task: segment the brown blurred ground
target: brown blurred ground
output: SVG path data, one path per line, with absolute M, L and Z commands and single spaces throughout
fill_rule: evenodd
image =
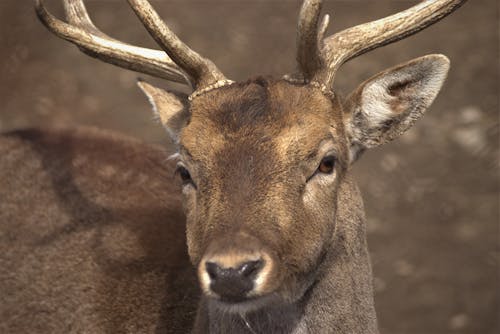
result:
M 355 167 L 365 200 L 369 222 L 369 242 L 374 265 L 377 309 L 382 333 L 412 333 L 419 334 L 464 333 L 499 333 L 499 252 L 498 143 L 498 6 L 495 0 L 471 0 L 455 14 L 416 36 L 361 57 L 345 66 L 337 78 L 337 88 L 346 93 L 367 77 L 389 66 L 429 53 L 443 53 L 451 59 L 452 70 L 442 92 L 424 119 L 400 140 L 367 153 Z M 160 126 L 153 123 L 147 102 L 135 86 L 136 74 L 104 64 L 80 54 L 76 48 L 50 35 L 35 18 L 31 1 L 0 0 L 0 131 L 30 126 L 56 124 L 88 124 L 116 130 L 149 141 L 170 145 Z M 215 62 L 230 78 L 241 80 L 256 74 L 271 74 L 278 76 L 294 68 L 294 32 L 299 1 L 176 0 L 152 2 L 172 28 L 192 47 Z M 98 26 L 114 37 L 150 47 L 155 47 L 124 1 L 88 1 L 88 6 Z M 326 1 L 325 10 L 334 16 L 330 32 L 359 23 L 384 16 L 411 6 L 415 1 Z M 61 14 L 59 1 L 47 1 L 54 12 Z

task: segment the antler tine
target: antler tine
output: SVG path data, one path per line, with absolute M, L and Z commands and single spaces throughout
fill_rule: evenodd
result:
M 76 45 L 86 54 L 117 66 L 168 80 L 186 84 L 190 84 L 186 76 L 170 58 L 162 51 L 138 47 L 125 43 L 121 42 L 106 35 L 97 29 L 92 22 L 81 0 L 65 0 L 64 3 L 66 14 L 69 24 L 58 19 L 48 12 L 41 0 L 35 0 L 35 8 L 37 15 L 43 24 L 53 33 L 59 37 L 69 41 Z
M 323 60 L 321 54 L 321 50 L 322 38 L 318 29 L 318 22 L 320 15 L 322 4 L 321 0 L 304 0 L 299 16 L 297 32 L 297 60 L 304 80 L 310 80 L 323 66 Z
M 325 81 L 328 85 L 332 84 L 336 70 L 344 63 L 351 59 L 376 48 L 395 42 L 418 32 L 447 16 L 463 4 L 467 0 L 426 0 L 408 9 L 388 17 L 371 22 L 363 24 L 350 28 L 328 37 L 325 41 L 327 63 L 329 64 L 329 72 Z
M 89 16 L 85 6 L 82 0 L 65 0 L 63 3 L 66 17 L 67 21 L 71 24 L 81 28 L 98 36 L 109 39 L 110 37 L 98 30 L 94 24 Z
M 168 27 L 163 21 L 147 0 L 128 0 L 130 5 L 150 34 L 160 46 L 172 59 L 178 65 L 193 79 L 197 90 L 199 90 L 218 83 L 226 81 L 226 79 L 220 70 L 216 67 L 214 63 L 207 59 L 202 57 L 197 53 L 191 49 L 178 38 Z
M 314 81 L 320 83 L 322 87 L 331 87 L 337 70 L 343 64 L 349 60 L 376 48 L 395 42 L 418 32 L 447 16 L 463 4 L 467 0 L 426 0 L 408 9 L 393 15 L 344 30 L 325 39 L 320 43 L 314 44 L 314 38 L 322 34 L 325 28 L 323 23 L 318 32 L 318 22 L 320 0 L 305 0 L 299 18 L 298 61 L 306 81 Z M 318 67 L 318 57 L 322 66 Z M 311 12 L 315 14 L 302 14 Z

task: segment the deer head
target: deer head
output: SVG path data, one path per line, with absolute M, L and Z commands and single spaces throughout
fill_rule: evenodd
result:
M 155 87 L 145 82 L 138 82 L 153 106 L 155 112 L 178 146 L 178 173 L 183 183 L 189 255 L 198 272 L 201 288 L 210 301 L 227 310 L 255 309 L 271 303 L 292 303 L 300 299 L 317 278 L 325 255 L 331 247 L 340 221 L 337 207 L 350 204 L 338 201 L 342 191 L 344 200 L 350 196 L 345 184 L 351 165 L 364 150 L 388 142 L 406 131 L 428 108 L 438 93 L 449 69 L 449 61 L 444 55 L 428 55 L 384 71 L 365 81 L 345 100 L 341 100 L 333 88 L 334 75 L 343 63 L 368 51 L 401 39 L 423 29 L 447 15 L 462 4 L 464 0 L 429 0 L 389 17 L 353 27 L 325 38 L 328 15 L 320 23 L 321 0 L 305 0 L 300 11 L 297 38 L 297 71 L 280 79 L 261 77 L 237 83 L 227 79 L 212 62 L 200 56 L 176 37 L 146 0 L 128 0 L 129 4 L 163 51 L 140 48 L 117 41 L 99 31 L 92 23 L 81 0 L 64 0 L 68 24 L 53 17 L 38 0 L 36 9 L 41 20 L 53 33 L 77 45 L 85 53 L 121 67 L 190 85 L 195 91 L 188 97 Z

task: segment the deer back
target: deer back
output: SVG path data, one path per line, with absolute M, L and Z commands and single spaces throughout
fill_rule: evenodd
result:
M 178 186 L 173 180 L 173 167 L 163 150 L 125 137 L 92 129 L 59 129 L 55 130 L 27 130 L 8 133 L 0 138 L 0 177 L 2 184 L 0 191 L 0 219 L 1 223 L 0 246 L 0 290 L 2 294 L 0 331 L 5 333 L 122 332 L 186 332 L 193 322 L 198 294 L 195 275 L 188 259 L 185 246 L 184 219 L 178 195 Z

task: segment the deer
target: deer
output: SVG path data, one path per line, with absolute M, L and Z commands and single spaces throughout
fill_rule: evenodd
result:
M 34 1 L 37 15 L 50 32 L 76 45 L 83 53 L 119 67 L 190 86 L 192 92 L 188 95 L 156 87 L 142 80 L 138 83 L 176 147 L 176 153 L 168 159 L 163 148 L 108 131 L 85 127 L 18 130 L 3 134 L 0 140 L 0 171 L 1 281 L 2 296 L 0 331 L 8 333 L 126 332 L 157 333 L 378 333 L 372 282 L 373 278 L 366 237 L 366 219 L 361 195 L 350 168 L 366 150 L 387 143 L 404 133 L 422 116 L 437 96 L 451 65 L 443 54 L 426 55 L 388 69 L 366 80 L 344 99 L 334 88 L 335 74 L 344 63 L 371 50 L 401 40 L 437 22 L 461 6 L 466 0 L 425 0 L 402 12 L 325 36 L 330 16 L 321 16 L 322 0 L 304 0 L 299 14 L 297 30 L 297 70 L 279 79 L 261 75 L 239 83 L 226 78 L 216 65 L 187 46 L 169 28 L 147 0 L 128 0 L 129 5 L 162 50 L 142 48 L 121 42 L 101 32 L 92 21 L 82 0 L 64 0 L 65 22 L 52 15 L 41 0 Z

